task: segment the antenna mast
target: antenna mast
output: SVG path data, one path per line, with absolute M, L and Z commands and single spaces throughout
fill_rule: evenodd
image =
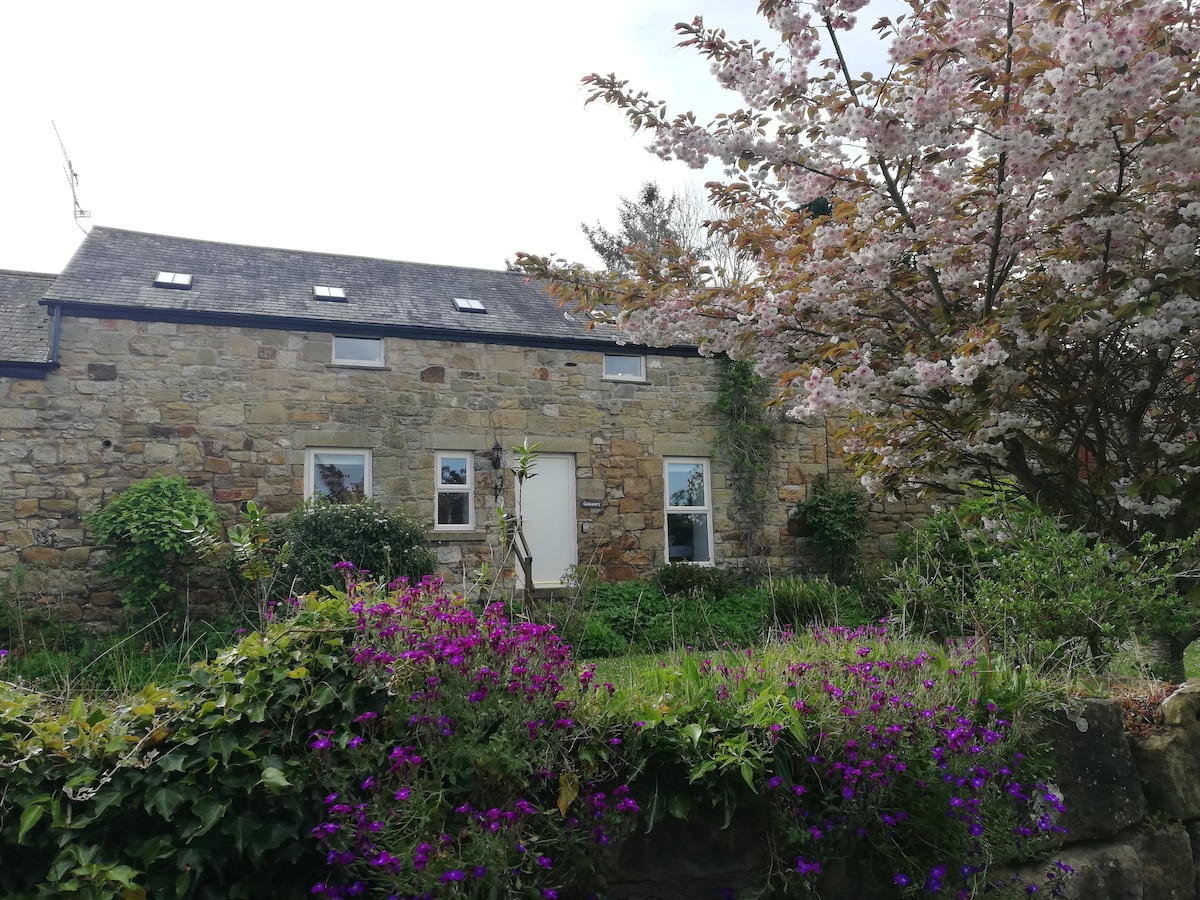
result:
M 87 231 L 79 223 L 80 219 L 91 217 L 91 212 L 83 209 L 76 194 L 76 187 L 79 182 L 79 177 L 74 169 L 56 125 L 52 119 L 52 124 L 59 142 L 65 163 L 63 170 L 67 177 L 71 192 L 73 203 L 73 213 L 77 226 L 87 235 Z

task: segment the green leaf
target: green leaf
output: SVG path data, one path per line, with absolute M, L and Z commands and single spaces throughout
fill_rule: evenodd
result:
M 138 872 L 127 865 L 122 865 L 111 866 L 108 870 L 108 875 L 111 880 L 115 880 L 127 889 L 127 895 L 131 890 L 136 896 L 139 892 L 143 898 L 146 894 L 138 888 L 133 880 L 137 876 Z
M 20 824 L 17 841 L 19 845 L 24 839 L 26 835 L 42 817 L 46 811 L 46 807 L 40 803 L 28 806 L 22 813 L 20 819 Z
M 161 771 L 166 772 L 180 772 L 184 771 L 184 760 L 181 753 L 168 753 L 158 759 L 158 766 Z
M 156 813 L 165 819 L 170 820 L 177 809 L 184 801 L 185 797 L 182 790 L 178 786 L 171 784 L 151 786 L 146 793 L 145 807 L 148 812 Z
M 258 816 L 250 813 L 229 818 L 222 826 L 222 832 L 232 838 L 235 849 L 242 854 L 256 851 L 259 845 L 255 838 L 262 837 L 259 833 L 262 828 L 262 823 Z
M 687 796 L 683 794 L 676 793 L 672 794 L 668 802 L 668 811 L 672 817 L 679 819 L 687 819 L 690 808 L 690 802 Z
M 262 782 L 270 786 L 280 788 L 290 787 L 291 784 L 281 770 L 273 766 L 269 766 L 262 771 Z
M 741 774 L 745 782 L 752 790 L 756 790 L 754 783 L 754 770 L 752 765 L 747 762 L 743 762 L 740 767 Z
M 198 821 L 182 830 L 181 835 L 184 840 L 190 840 L 209 831 L 225 813 L 228 807 L 228 801 L 220 801 L 213 797 L 207 796 L 201 798 L 193 804 L 191 812 L 196 816 Z
M 690 738 L 694 746 L 698 746 L 699 741 L 702 734 L 702 729 L 700 725 L 696 723 L 691 723 L 680 729 L 686 736 Z

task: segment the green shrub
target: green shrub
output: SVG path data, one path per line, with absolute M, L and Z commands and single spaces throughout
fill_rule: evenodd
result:
M 791 515 L 806 526 L 808 543 L 827 557 L 834 572 L 840 575 L 847 570 L 859 541 L 867 534 L 869 505 L 866 492 L 856 483 L 837 481 L 823 474 L 814 481 L 812 491 L 806 499 L 798 502 Z
M 328 585 L 341 584 L 342 578 L 334 573 L 334 564 L 349 561 L 359 570 L 384 583 L 404 576 L 414 584 L 436 569 L 436 558 L 429 546 L 426 527 L 400 509 L 389 510 L 373 499 L 350 504 L 335 504 L 319 498 L 297 508 L 277 523 L 272 530 L 273 541 L 277 546 L 290 545 L 290 557 L 278 580 L 279 589 L 284 595 L 305 593 Z
M 747 586 L 747 577 L 736 569 L 705 566 L 684 562 L 675 562 L 662 565 L 654 573 L 653 580 L 666 596 L 695 595 L 702 594 L 712 599 L 720 600 Z
M 584 621 L 581 629 L 575 629 L 573 639 L 569 634 L 566 638 L 571 645 L 575 655 L 582 659 L 597 659 L 618 656 L 626 652 L 629 643 L 612 627 L 595 616 Z
M 268 636 L 253 635 L 163 688 L 151 686 L 117 700 L 56 702 L 41 693 L 0 681 L 0 764 L 6 788 L 0 795 L 0 897 L 22 900 L 67 896 L 104 900 L 117 896 L 215 900 L 233 898 L 305 896 L 325 867 L 308 831 L 321 817 L 320 766 L 306 747 L 312 730 L 347 726 L 365 687 L 344 664 L 347 636 L 355 621 L 344 600 L 312 598 L 293 621 L 276 627 Z
M 883 579 L 892 589 L 886 600 L 904 615 L 909 625 L 927 634 L 947 637 L 962 633 L 964 611 L 973 608 L 976 581 L 980 571 L 976 564 L 974 552 L 965 534 L 964 523 L 978 522 L 982 510 L 992 508 L 992 504 L 978 500 L 966 500 L 956 509 L 942 508 L 934 511 L 919 528 L 902 533 L 898 538 L 892 558 L 894 569 Z
M 815 625 L 840 625 L 853 626 L 869 624 L 874 618 L 857 592 L 851 588 L 836 584 L 827 578 L 795 576 L 767 580 L 761 587 L 772 597 L 774 614 L 779 621 L 799 630 Z
M 742 587 L 734 593 L 734 586 L 739 583 L 726 574 L 719 574 L 713 580 L 723 591 L 715 597 L 699 587 L 705 577 L 672 580 L 675 571 L 682 569 L 711 573 L 721 571 L 689 565 L 673 564 L 662 568 L 669 573 L 668 582 L 681 592 L 669 596 L 658 583 L 649 584 L 635 581 L 592 585 L 584 590 L 574 606 L 559 623 L 565 637 L 580 658 L 601 658 L 627 652 L 637 654 L 689 647 L 752 646 L 763 639 L 768 621 L 768 597 L 759 589 Z
M 213 527 L 218 523 L 217 511 L 211 500 L 179 475 L 168 477 L 156 472 L 152 477 L 136 483 L 84 517 L 83 522 L 98 543 L 108 545 L 107 572 L 123 582 L 121 597 L 124 604 L 137 610 L 163 612 L 172 608 L 177 597 L 179 572 L 191 549 L 185 536 L 175 524 L 179 519 L 194 518 Z
M 980 634 L 991 648 L 1013 660 L 1043 670 L 1065 669 L 1104 670 L 1120 645 L 1137 633 L 1168 633 L 1189 617 L 1175 588 L 1172 569 L 1194 546 L 1197 539 L 1160 545 L 1148 538 L 1128 553 L 1078 531 L 1069 531 L 1026 501 L 996 496 L 969 500 L 953 512 L 939 511 L 903 546 L 901 559 L 892 577 L 891 603 L 909 622 L 942 635 Z
M 223 529 L 202 523 L 194 517 L 178 519 L 176 523 L 199 558 L 217 560 L 229 579 L 232 595 L 241 600 L 243 609 L 233 608 L 231 613 L 244 615 L 244 607 L 252 606 L 255 613 L 254 625 L 264 628 L 271 616 L 275 599 L 282 590 L 280 582 L 291 557 L 291 547 L 286 541 L 279 545 L 273 543 L 271 523 L 264 508 L 252 501 L 247 501 L 239 522 Z

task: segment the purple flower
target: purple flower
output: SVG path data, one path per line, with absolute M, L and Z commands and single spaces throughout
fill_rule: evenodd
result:
M 812 874 L 813 875 L 819 875 L 821 872 L 821 866 L 820 862 L 807 860 L 802 856 L 797 858 L 797 870 L 799 874 L 804 875 Z
M 903 887 L 906 886 L 911 882 L 908 876 L 903 873 L 897 872 L 894 876 L 893 881 L 895 885 Z
M 465 878 L 465 874 L 462 870 L 453 869 L 445 872 L 439 877 L 439 881 L 444 884 L 447 883 L 461 881 Z

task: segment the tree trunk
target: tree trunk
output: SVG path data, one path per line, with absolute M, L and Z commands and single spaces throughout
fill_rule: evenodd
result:
M 1173 634 L 1160 634 L 1148 636 L 1147 647 L 1151 673 L 1157 677 L 1173 683 L 1182 683 L 1187 679 L 1184 664 L 1184 653 L 1189 644 L 1200 636 L 1200 629 L 1194 626 Z

